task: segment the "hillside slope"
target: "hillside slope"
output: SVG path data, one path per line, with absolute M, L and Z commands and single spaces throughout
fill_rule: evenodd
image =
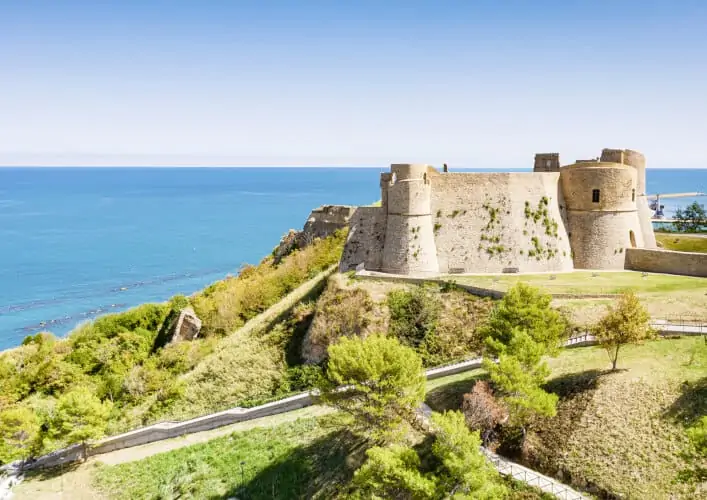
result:
M 557 359 L 551 360 L 552 374 L 548 387 L 562 396 L 557 416 L 540 424 L 529 437 L 523 453 L 526 464 L 556 475 L 564 481 L 600 494 L 616 493 L 626 498 L 644 499 L 695 498 L 694 487 L 678 480 L 678 474 L 692 466 L 684 455 L 690 448 L 684 429 L 707 412 L 707 346 L 702 338 L 684 338 L 677 340 L 660 340 L 625 349 L 619 360 L 620 372 L 606 373 L 608 365 L 606 354 L 600 347 L 567 350 Z

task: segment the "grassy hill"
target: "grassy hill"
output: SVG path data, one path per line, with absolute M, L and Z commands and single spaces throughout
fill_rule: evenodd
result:
M 636 499 L 696 498 L 694 487 L 679 482 L 679 473 L 691 465 L 682 457 L 688 446 L 683 428 L 707 410 L 707 347 L 701 337 L 648 342 L 644 345 L 627 348 L 620 360 L 621 372 L 607 373 L 608 359 L 601 348 L 568 349 L 551 361 L 552 375 L 546 387 L 562 396 L 557 416 L 534 424 L 524 449 L 517 452 L 516 460 L 589 490 L 601 497 L 617 494 Z M 364 457 L 364 443 L 348 431 L 346 416 L 330 415 L 285 424 L 269 429 L 256 429 L 127 464 L 99 467 L 94 476 L 94 486 L 110 498 L 153 498 L 157 495 L 196 497 L 231 495 L 246 498 L 330 498 L 345 493 L 345 485 Z M 460 408 L 462 396 L 484 372 L 478 370 L 428 382 L 428 403 L 436 410 Z M 517 491 L 515 498 L 539 498 L 536 493 Z
M 678 475 L 692 466 L 685 454 L 689 449 L 685 428 L 707 413 L 707 343 L 699 337 L 652 341 L 640 346 L 631 346 L 622 351 L 618 373 L 607 372 L 610 365 L 605 351 L 598 347 L 567 349 L 557 358 L 549 360 L 552 372 L 547 389 L 560 395 L 557 417 L 536 422 L 527 439 L 525 449 L 513 451 L 515 459 L 531 467 L 604 497 L 611 493 L 637 499 L 697 498 L 692 486 L 681 482 Z M 456 379 L 432 389 L 428 395 L 428 403 L 436 410 L 460 408 L 462 395 L 470 390 L 475 380 L 484 374 L 477 372 L 457 375 Z

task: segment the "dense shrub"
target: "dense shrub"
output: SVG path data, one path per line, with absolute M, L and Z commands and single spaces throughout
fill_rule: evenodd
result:
M 277 302 L 299 285 L 336 263 L 340 258 L 347 231 L 341 230 L 328 238 L 316 241 L 310 246 L 294 252 L 276 266 L 272 263 L 272 257 L 265 258 L 259 265 L 245 268 L 238 277 L 234 277 L 215 283 L 193 298 L 192 303 L 196 313 L 203 320 L 203 331 L 205 335 L 227 335 Z
M 327 288 L 317 302 L 313 321 L 307 335 L 303 349 L 303 357 L 309 361 L 319 363 L 325 359 L 328 347 L 342 337 L 363 336 L 366 331 L 372 323 L 372 314 L 375 305 L 367 291 L 360 288 L 342 289 L 339 276 L 333 276 L 328 281 Z
M 440 289 L 422 286 L 409 289 L 393 290 L 388 297 L 388 306 L 390 314 L 389 334 L 401 340 L 401 342 L 416 349 L 422 358 L 425 366 L 432 366 L 459 359 L 481 351 L 481 339 L 476 328 L 485 321 L 492 307 L 492 302 L 487 299 L 480 299 L 465 292 L 450 288 Z

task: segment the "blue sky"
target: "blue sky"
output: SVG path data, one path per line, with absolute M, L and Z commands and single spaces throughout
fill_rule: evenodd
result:
M 707 167 L 704 157 L 707 133 L 707 2 L 701 1 L 404 1 L 143 1 L 0 0 L 0 164 L 298 164 L 383 165 L 396 162 L 446 162 L 452 165 L 501 168 L 530 166 L 534 152 L 560 152 L 563 163 L 598 155 L 602 146 L 643 150 L 651 167 Z

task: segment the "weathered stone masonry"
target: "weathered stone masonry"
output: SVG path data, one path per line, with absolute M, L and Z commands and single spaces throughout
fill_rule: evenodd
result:
M 577 268 L 590 269 L 623 269 L 627 248 L 656 248 L 645 192 L 645 159 L 640 153 L 629 150 L 604 149 L 600 158 L 580 161 L 561 167 L 558 153 L 536 154 L 533 173 L 445 173 L 423 164 L 393 164 L 389 172 L 381 174 L 381 207 L 361 207 L 353 214 L 349 223 L 350 231 L 340 266 L 342 271 L 358 268 L 404 275 L 444 273 L 480 273 L 567 271 Z

